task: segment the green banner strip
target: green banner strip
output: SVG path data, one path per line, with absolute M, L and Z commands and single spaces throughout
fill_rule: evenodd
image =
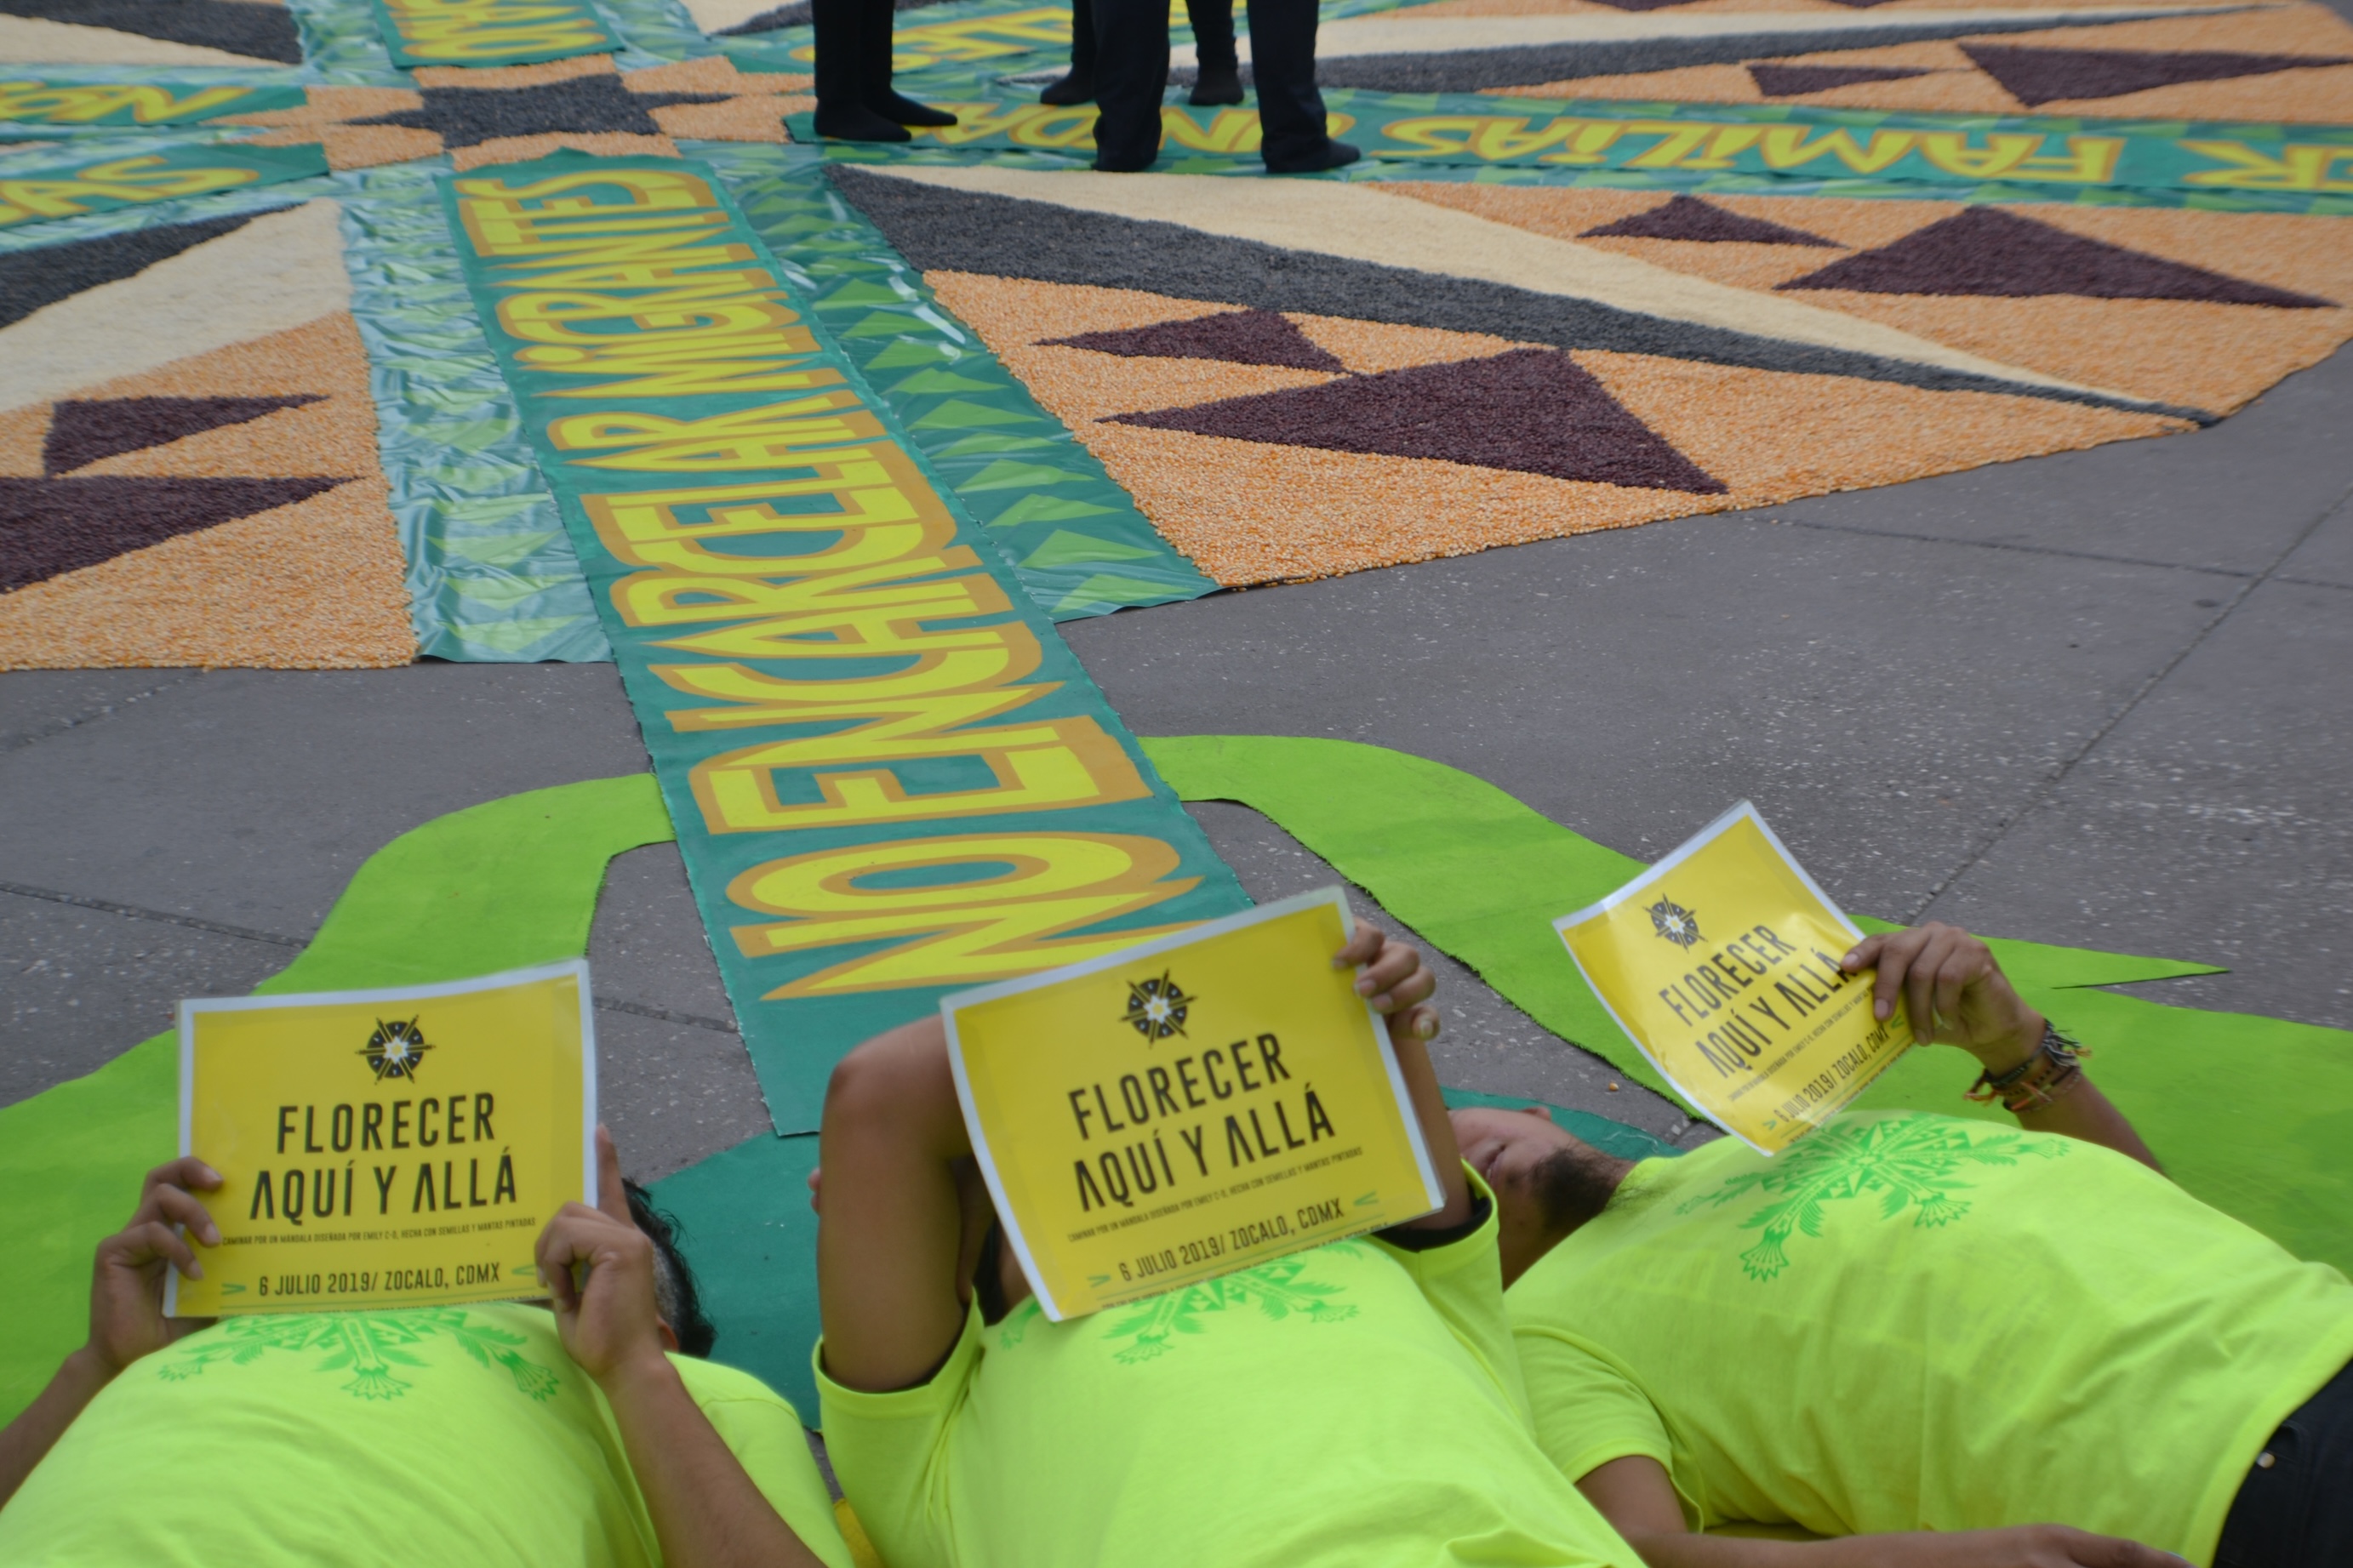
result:
M 400 67 L 443 66 L 481 67 L 525 63 L 618 50 L 621 43 L 594 7 L 582 0 L 373 0 L 385 44 L 393 62 Z
M 921 277 L 831 184 L 812 149 L 743 145 L 698 150 L 722 174 L 783 266 L 786 280 L 806 297 L 859 369 L 892 406 L 911 438 L 1011 562 L 1030 596 L 1057 622 L 1201 596 L 1219 588 L 1165 539 L 1064 424 L 1043 410 L 973 331 L 938 304 Z
M 482 328 L 449 236 L 432 168 L 408 164 L 352 172 L 338 178 L 353 192 L 342 197 L 344 259 L 353 282 L 352 310 L 367 349 L 382 462 L 406 556 L 412 619 L 423 656 L 469 662 L 606 661 L 612 657 L 567 533 Z
M 1334 129 L 1383 164 L 1542 169 L 1571 175 L 1588 173 L 1741 175 L 1778 179 L 1866 178 L 1916 186 L 1968 188 L 1992 183 L 2076 193 L 2121 189 L 2301 197 L 2353 196 L 2353 128 L 2003 119 L 1742 106 L 1559 102 L 1468 95 L 1399 96 L 1337 89 L 1325 94 Z M 915 145 L 1062 153 L 1092 149 L 1094 105 L 1059 107 L 1002 98 L 940 104 L 960 116 L 957 126 L 917 132 Z M 1165 160 L 1254 158 L 1261 134 L 1254 108 L 1163 107 Z M 790 120 L 796 139 L 815 139 L 811 116 Z
M 325 156 L 319 147 L 265 148 L 203 143 L 171 145 L 153 152 L 82 160 L 0 175 L 0 228 L 177 199 L 242 187 L 277 184 L 327 174 Z
M 226 114 L 246 114 L 302 107 L 306 98 L 300 87 L 210 86 L 164 79 L 100 84 L 19 79 L 0 80 L 0 122 L 76 128 L 183 125 L 208 121 Z
M 1855 200 L 1933 200 L 1970 204 L 2044 204 L 2327 216 L 2353 215 L 2353 195 L 2182 191 L 2117 186 L 2081 187 L 1999 182 L 1932 187 L 1903 181 L 1873 178 L 1809 179 L 1690 171 L 1565 170 L 1536 165 L 1480 165 L 1363 160 L 1324 178 L 1354 183 L 1424 182 L 1740 195 L 1813 197 Z M 828 163 L 1086 169 L 1092 152 L 1054 153 L 1005 149 L 952 150 L 936 146 L 883 149 L 866 144 L 827 142 L 820 149 Z M 1202 155 L 1164 159 L 1155 172 L 1260 179 L 1270 177 L 1259 158 Z
M 1245 908 L 1245 896 L 1009 569 L 797 294 L 707 164 L 563 154 L 445 179 L 442 189 L 470 287 L 560 502 L 655 763 L 720 966 L 779 1132 L 815 1128 L 829 1068 L 858 1039 L 928 1011 L 944 992 L 1112 951 L 1152 931 Z

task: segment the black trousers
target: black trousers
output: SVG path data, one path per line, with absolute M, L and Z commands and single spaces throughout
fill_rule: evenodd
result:
M 2353 1563 L 2353 1365 L 2349 1365 L 2282 1424 L 2264 1447 L 2265 1463 L 2259 1460 L 2242 1483 L 2225 1522 L 2215 1560 L 2216 1568 L 2310 1568 Z
M 1233 68 L 1238 64 L 1231 0 L 1187 0 L 1187 19 L 1195 34 L 1197 58 L 1203 68 Z M 1072 14 L 1071 71 L 1078 76 L 1091 78 L 1096 69 L 1098 56 L 1092 0 L 1073 0 Z
M 1160 112 L 1170 65 L 1166 0 L 1091 0 L 1095 51 L 1097 166 L 1128 171 L 1144 168 L 1157 155 L 1161 136 Z M 1261 116 L 1263 153 L 1270 169 L 1309 165 L 1321 154 L 1326 141 L 1324 105 L 1314 83 L 1317 16 L 1315 0 L 1250 0 L 1247 18 L 1252 47 L 1252 72 Z

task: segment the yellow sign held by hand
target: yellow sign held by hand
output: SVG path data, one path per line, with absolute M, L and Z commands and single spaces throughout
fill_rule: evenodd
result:
M 1637 879 L 1601 901 L 1554 922 L 1586 981 L 1647 1059 L 1699 1113 L 1766 1154 L 1777 1153 L 1846 1107 L 1914 1040 L 1902 1004 L 1884 1023 L 1873 1018 L 1869 975 L 1843 973 L 1840 959 L 1862 934 L 1792 858 L 1750 804 L 1742 802 Z
M 1058 1321 L 1419 1217 L 1440 1206 L 1443 1194 L 1383 1022 L 1354 988 L 1356 973 L 1331 962 L 1354 931 L 1345 898 L 1336 887 L 1274 903 L 1077 964 L 942 999 L 955 1084 L 975 1151 L 1008 1240 L 1046 1314 Z
M 594 1200 L 596 1089 L 587 965 L 576 961 L 444 984 L 372 991 L 184 1001 L 181 1005 L 180 1153 L 203 1158 L 226 1182 L 204 1198 L 223 1237 L 219 1247 L 197 1247 L 205 1276 L 193 1281 L 167 1273 L 166 1313 L 184 1317 L 543 1298 L 533 1261 L 537 1235 L 564 1203 Z

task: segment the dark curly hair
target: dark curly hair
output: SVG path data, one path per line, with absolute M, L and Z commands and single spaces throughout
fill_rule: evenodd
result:
M 649 1193 L 637 1182 L 625 1180 L 623 1184 L 634 1223 L 654 1244 L 657 1255 L 657 1304 L 664 1321 L 670 1326 L 682 1354 L 707 1359 L 717 1339 L 717 1330 L 703 1312 L 696 1279 L 681 1247 L 685 1229 L 674 1215 L 654 1208 Z

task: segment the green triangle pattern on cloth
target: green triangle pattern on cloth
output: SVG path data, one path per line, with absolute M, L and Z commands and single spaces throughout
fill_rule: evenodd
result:
M 992 529 L 1007 529 L 1035 522 L 1070 521 L 1090 516 L 1113 514 L 1113 509 L 1087 501 L 1032 492 L 1023 496 L 984 526 Z M 1124 558 L 1154 558 L 1154 552 L 1139 551 L 1136 556 Z
M 1164 584 L 1115 575 L 1098 574 L 1089 577 L 1053 606 L 1054 614 L 1062 615 L 1099 608 L 1108 609 L 1160 602 L 1166 596 Z
M 837 336 L 850 338 L 890 336 L 923 330 L 925 324 L 915 317 L 902 313 L 887 311 L 876 311 L 866 316 L 855 325 L 837 330 Z
M 947 394 L 960 392 L 1000 392 L 1006 389 L 1002 383 L 981 381 L 942 369 L 933 368 L 920 371 L 891 385 L 887 390 L 891 395 Z
M 1029 416 L 1019 413 L 991 407 L 965 399 L 951 398 L 918 418 L 910 421 L 910 429 L 956 429 L 1030 423 Z
M 1029 568 L 1055 568 L 1096 562 L 1113 562 L 1157 559 L 1156 552 L 1059 528 L 1020 563 Z
M 1021 488 L 1081 481 L 1087 477 L 1046 466 L 1000 458 L 971 479 L 956 486 L 958 492 Z
M 935 345 L 913 339 L 901 339 L 880 351 L 868 363 L 868 368 L 877 370 L 933 363 L 944 357 L 942 350 Z

